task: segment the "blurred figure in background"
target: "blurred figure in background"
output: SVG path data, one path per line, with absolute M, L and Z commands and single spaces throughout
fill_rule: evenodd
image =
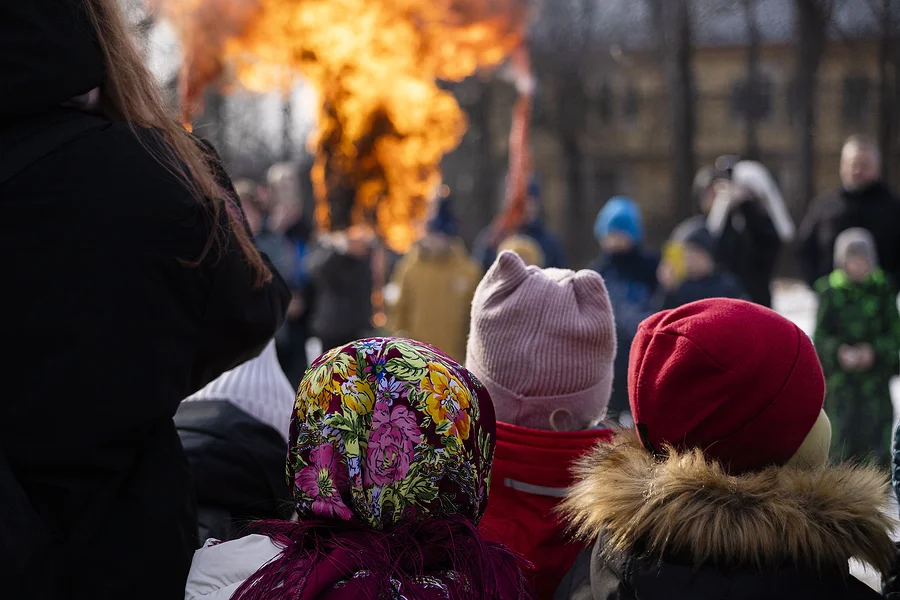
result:
M 508 250 L 517 253 L 527 266 L 535 266 L 539 268 L 544 268 L 546 262 L 540 245 L 533 239 L 525 235 L 518 234 L 509 237 L 500 244 L 498 251 L 501 252 Z
M 564 268 L 566 264 L 564 253 L 558 238 L 547 228 L 544 219 L 540 185 L 533 176 L 528 185 L 528 202 L 524 221 L 517 233 L 529 237 L 538 243 L 544 256 L 544 266 L 548 268 Z M 497 238 L 496 232 L 492 226 L 488 226 L 479 235 L 475 242 L 473 255 L 485 271 L 491 267 L 497 257 L 499 245 L 503 240 Z
M 259 356 L 227 372 L 181 403 L 175 416 L 175 423 L 193 474 L 198 504 L 199 538 L 201 542 L 207 538 L 230 539 L 251 521 L 289 517 L 285 512 L 285 505 L 290 496 L 284 478 L 284 457 L 286 453 L 290 418 L 295 396 L 293 388 L 280 367 L 273 340 Z
M 702 299 L 717 298 L 744 299 L 745 294 L 737 280 L 730 274 L 719 269 L 714 258 L 715 242 L 702 217 L 694 217 L 684 222 L 675 229 L 665 249 L 658 277 L 664 293 L 661 310 L 673 309 Z
M 372 330 L 373 254 L 375 239 L 371 230 L 362 226 L 352 226 L 342 230 L 321 233 L 315 238 L 305 259 L 304 264 L 314 290 L 314 297 L 311 320 L 313 332 L 321 341 L 324 351 L 367 337 Z
M 472 326 L 468 344 L 467 367 L 485 385 L 493 399 L 497 417 L 497 449 L 488 510 L 482 528 L 486 535 L 511 547 L 535 565 L 534 579 L 539 598 L 549 598 L 584 546 L 565 535 L 565 524 L 555 509 L 573 482 L 570 468 L 578 458 L 613 434 L 599 425 L 606 416 L 613 379 L 613 367 L 616 353 L 615 320 L 602 277 L 593 271 L 543 270 L 527 265 L 513 252 L 503 252 L 479 285 L 472 306 Z
M 876 142 L 865 137 L 853 136 L 845 143 L 842 151 L 840 167 L 841 187 L 822 195 L 812 203 L 800 229 L 797 257 L 803 277 L 812 288 L 820 278 L 828 276 L 832 272 L 835 242 L 839 234 L 848 229 L 860 227 L 871 232 L 884 270 L 895 285 L 900 284 L 900 202 L 881 180 L 881 157 Z
M 873 236 L 866 229 L 856 228 L 841 233 L 836 239 L 834 257 L 835 271 L 815 284 L 820 301 L 814 339 L 827 379 L 826 410 L 832 423 L 835 441 L 833 448 L 837 457 L 864 459 L 873 456 L 883 468 L 890 464 L 890 457 L 893 411 L 890 393 L 890 381 L 900 370 L 900 315 L 897 308 L 897 292 L 878 265 L 878 257 Z
M 469 256 L 462 240 L 457 237 L 458 225 L 452 211 L 452 201 L 449 197 L 435 200 L 433 217 L 428 222 L 426 236 L 402 258 L 395 269 L 391 284 L 395 287 L 397 298 L 389 310 L 388 326 L 394 335 L 413 339 L 433 345 L 458 361 L 464 361 L 472 298 L 482 274 L 480 267 Z
M 643 222 L 639 206 L 631 199 L 621 195 L 610 199 L 599 213 L 595 223 L 595 235 L 600 245 L 601 255 L 588 267 L 603 276 L 609 295 L 615 317 L 618 346 L 612 395 L 610 403 L 610 417 L 616 418 L 629 408 L 627 385 L 628 359 L 631 343 L 641 322 L 656 310 L 655 304 L 658 285 L 657 272 L 660 262 L 659 257 L 650 254 L 644 248 Z
M 717 264 L 735 277 L 752 302 L 768 307 L 772 304 L 770 287 L 782 245 L 792 242 L 796 230 L 780 190 L 770 173 L 762 164 L 752 161 L 739 161 L 734 157 L 725 156 L 718 159 L 715 166 L 701 170 L 695 179 L 694 188 L 700 209 L 706 220 L 706 226 L 712 237 L 712 254 Z
M 276 338 L 278 353 L 281 364 L 293 387 L 298 385 L 309 363 L 305 348 L 309 337 L 309 322 L 312 311 L 313 287 L 305 267 L 305 261 L 312 230 L 310 222 L 304 218 L 304 200 L 302 196 L 298 167 L 291 163 L 279 163 L 270 168 L 267 175 L 271 206 L 266 226 L 277 242 L 280 248 L 284 248 L 289 258 L 285 263 L 290 270 L 283 274 L 291 289 L 292 295 L 284 325 Z

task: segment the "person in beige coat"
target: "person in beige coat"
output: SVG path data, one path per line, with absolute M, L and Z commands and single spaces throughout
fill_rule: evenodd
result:
M 456 235 L 457 227 L 447 199 L 441 199 L 428 225 L 428 233 L 397 265 L 392 281 L 394 297 L 389 310 L 388 328 L 392 334 L 421 341 L 437 347 L 458 361 L 465 360 L 471 301 L 482 274 L 480 267 L 469 255 L 462 241 Z

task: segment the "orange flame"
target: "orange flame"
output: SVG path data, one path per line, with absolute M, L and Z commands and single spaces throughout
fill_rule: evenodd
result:
M 440 159 L 458 145 L 468 123 L 452 94 L 437 87 L 437 80 L 459 81 L 481 68 L 499 65 L 522 41 L 527 15 L 527 0 L 155 0 L 174 21 L 187 49 L 186 98 L 188 109 L 196 105 L 203 88 L 230 64 L 243 85 L 257 92 L 289 88 L 300 74 L 317 89 L 320 101 L 318 125 L 310 141 L 317 156 L 313 176 L 318 203 L 316 214 L 320 226 L 338 230 L 354 223 L 373 223 L 390 248 L 404 252 L 415 240 L 429 201 L 440 182 Z

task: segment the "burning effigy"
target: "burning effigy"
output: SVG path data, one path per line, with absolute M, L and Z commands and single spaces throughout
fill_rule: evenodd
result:
M 383 242 L 396 251 L 406 251 L 418 237 L 417 224 L 424 220 L 429 201 L 441 180 L 440 159 L 458 145 L 467 127 L 466 117 L 451 93 L 438 86 L 440 81 L 458 82 L 482 69 L 496 67 L 522 46 L 528 18 L 528 0 L 152 0 L 177 29 L 184 51 L 181 96 L 187 122 L 198 106 L 206 88 L 226 75 L 253 91 L 289 90 L 302 76 L 318 93 L 318 121 L 309 143 L 316 159 L 312 174 L 317 200 L 316 219 L 322 229 L 341 229 L 360 223 L 373 224 Z

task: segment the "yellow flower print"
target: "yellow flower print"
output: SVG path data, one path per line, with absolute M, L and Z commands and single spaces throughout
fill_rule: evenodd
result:
M 340 388 L 340 393 L 343 405 L 351 409 L 359 415 L 363 415 L 371 413 L 375 400 L 375 394 L 369 381 L 365 379 L 361 380 L 357 377 L 353 376 L 343 383 Z
M 332 395 L 340 393 L 340 382 L 335 380 L 336 375 L 346 379 L 356 376 L 356 361 L 349 355 L 336 349 L 331 351 L 315 366 L 308 370 L 299 387 L 296 403 L 297 414 L 306 414 L 312 406 L 317 406 L 324 411 L 328 410 Z
M 445 366 L 438 363 L 428 363 L 428 372 L 421 384 L 422 391 L 427 392 L 426 409 L 435 424 L 439 425 L 449 420 L 453 423 L 444 435 L 457 435 L 463 440 L 468 439 L 470 431 L 470 419 L 467 411 L 471 400 L 469 391 Z

